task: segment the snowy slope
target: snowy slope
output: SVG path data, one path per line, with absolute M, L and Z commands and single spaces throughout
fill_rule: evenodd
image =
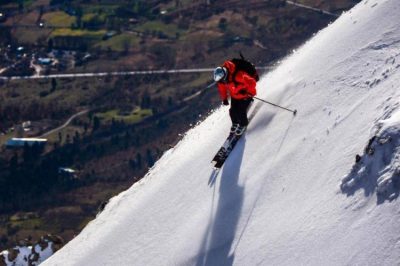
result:
M 101 215 L 87 226 L 82 233 L 47 261 L 45 265 L 334 265 L 400 265 L 400 205 L 398 197 L 399 134 L 400 58 L 400 0 L 369 0 L 362 2 L 331 25 L 319 33 L 258 83 L 259 97 L 299 110 L 297 116 L 268 105 L 257 103 L 254 118 L 247 131 L 220 172 L 214 172 L 209 162 L 223 141 L 230 126 L 226 107 L 222 107 L 194 129 L 173 149 L 167 152 L 143 180 L 111 200 Z M 372 143 L 375 148 L 373 156 L 363 152 L 369 141 L 375 135 L 379 136 Z M 387 136 L 391 136 L 390 144 L 380 144 Z M 356 153 L 360 155 L 360 163 L 355 163 Z

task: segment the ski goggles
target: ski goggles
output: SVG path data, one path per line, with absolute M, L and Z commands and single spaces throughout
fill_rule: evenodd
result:
M 213 75 L 214 77 L 214 81 L 216 82 L 220 82 L 225 80 L 227 75 L 227 71 L 226 68 L 222 67 L 217 67 L 214 71 Z

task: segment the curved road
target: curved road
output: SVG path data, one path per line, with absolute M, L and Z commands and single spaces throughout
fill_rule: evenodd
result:
M 89 109 L 87 109 L 82 111 L 81 111 L 73 115 L 62 125 L 45 133 L 38 137 L 38 138 L 42 138 L 60 130 L 66 127 L 71 123 L 73 119 L 86 113 L 89 112 Z
M 215 68 L 198 68 L 196 69 L 181 69 L 159 70 L 154 70 L 132 71 L 111 72 L 107 72 L 77 73 L 55 74 L 45 75 L 21 76 L 14 76 L 8 77 L 4 76 L 0 76 L 0 80 L 4 80 L 7 81 L 12 80 L 35 79 L 40 79 L 63 78 L 70 78 L 93 77 L 116 76 L 144 75 L 167 74 L 174 74 L 191 73 L 212 72 Z M 267 70 L 272 67 L 257 67 L 257 69 L 262 70 Z
M 309 6 L 299 3 L 298 4 L 296 0 L 294 1 L 286 1 L 287 4 L 293 5 L 298 7 L 307 9 L 320 13 L 331 16 L 335 17 L 339 17 L 340 15 L 332 13 L 331 12 Z

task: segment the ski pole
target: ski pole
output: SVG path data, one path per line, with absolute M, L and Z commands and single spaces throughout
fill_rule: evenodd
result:
M 205 89 L 208 89 L 217 84 L 215 83 L 217 82 L 212 82 L 212 83 L 208 85 Z
M 293 115 L 296 115 L 297 111 L 296 109 L 294 110 L 289 109 L 285 107 L 283 107 L 281 106 L 270 102 L 257 97 L 252 97 L 262 102 L 278 107 L 285 110 L 289 111 L 293 113 Z

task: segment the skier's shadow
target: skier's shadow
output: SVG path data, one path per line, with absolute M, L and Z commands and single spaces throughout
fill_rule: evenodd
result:
M 211 218 L 203 239 L 201 248 L 196 259 L 196 265 L 232 265 L 234 258 L 234 254 L 229 254 L 234 240 L 237 227 L 241 212 L 244 199 L 244 188 L 238 184 L 240 169 L 242 161 L 245 144 L 245 136 L 243 136 L 225 163 L 221 175 L 219 197 L 214 217 Z M 218 172 L 213 172 L 210 179 L 213 179 L 213 175 L 218 175 Z

